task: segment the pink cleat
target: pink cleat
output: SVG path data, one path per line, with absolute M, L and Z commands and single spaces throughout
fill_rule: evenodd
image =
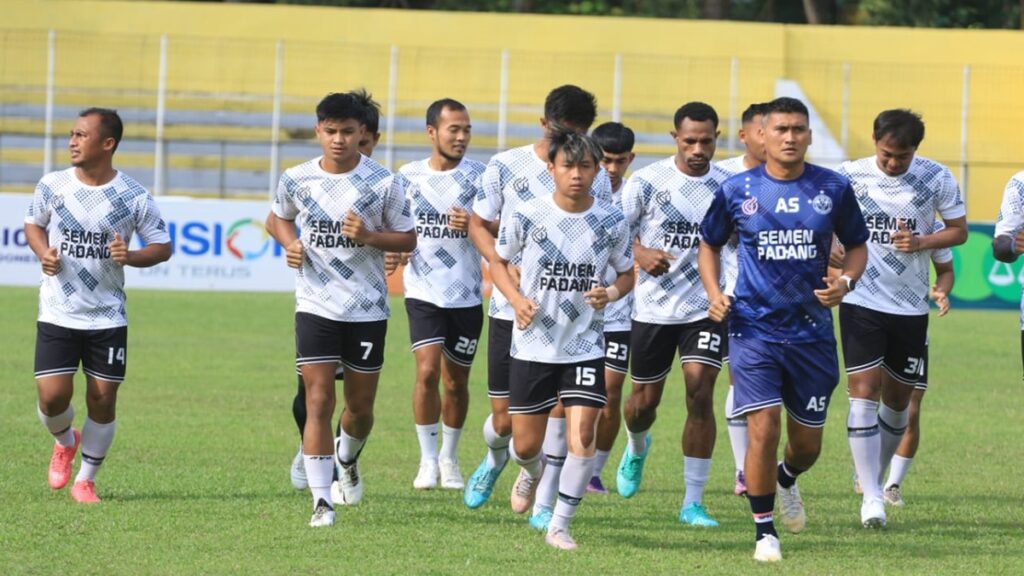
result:
M 55 490 L 59 490 L 66 486 L 71 477 L 72 466 L 74 458 L 79 446 L 81 436 L 79 430 L 73 430 L 75 441 L 74 447 L 66 448 L 57 443 L 54 444 L 48 475 L 48 482 L 50 487 Z
M 734 495 L 738 496 L 742 496 L 746 495 L 747 491 L 747 487 L 745 483 L 745 476 L 743 470 L 737 470 L 735 476 L 734 491 Z
M 74 482 L 71 491 L 71 496 L 76 502 L 87 504 L 100 503 L 101 501 L 95 493 L 95 485 L 94 481 L 88 480 Z

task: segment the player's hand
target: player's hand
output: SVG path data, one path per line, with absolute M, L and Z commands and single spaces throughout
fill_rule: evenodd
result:
M 822 278 L 827 288 L 823 289 L 814 290 L 815 295 L 823 306 L 830 308 L 839 304 L 848 292 L 846 281 L 839 276 L 833 277 L 826 277 Z
M 449 216 L 448 227 L 454 230 L 463 232 L 467 232 L 470 219 L 470 214 L 465 210 L 454 206 L 449 212 Z
M 127 263 L 128 253 L 128 246 L 123 240 L 119 233 L 115 232 L 114 239 L 109 245 L 110 254 L 111 259 L 119 265 L 123 266 Z
M 347 212 L 343 221 L 342 230 L 342 234 L 354 241 L 361 244 L 365 244 L 369 231 L 366 227 L 364 221 L 351 209 Z
M 515 312 L 517 327 L 521 330 L 525 330 L 531 323 L 539 307 L 536 301 L 520 296 L 511 303 Z
M 723 293 L 710 300 L 710 304 L 708 312 L 710 319 L 714 322 L 719 323 L 725 320 L 731 309 L 731 298 Z
M 641 269 L 652 276 L 657 277 L 667 273 L 675 257 L 666 251 L 646 247 L 636 244 L 634 247 L 634 259 Z
M 508 264 L 507 268 L 510 276 L 514 285 L 518 288 L 520 287 L 521 279 L 521 270 L 519 266 Z
M 51 276 L 56 275 L 60 270 L 61 266 L 59 253 L 56 247 L 51 246 L 45 252 L 41 260 L 41 264 L 44 274 Z
M 597 286 L 584 294 L 584 299 L 590 306 L 596 310 L 601 310 L 605 308 L 610 301 L 610 298 L 606 287 L 602 286 Z
M 901 219 L 898 224 L 899 229 L 892 237 L 892 242 L 895 249 L 899 251 L 908 253 L 917 252 L 920 248 L 920 237 L 913 234 L 906 225 L 906 221 Z
M 286 248 L 286 260 L 289 267 L 297 269 L 301 267 L 304 259 L 304 248 L 301 239 L 297 239 Z
M 939 309 L 938 317 L 941 317 L 947 314 L 950 308 L 950 304 L 948 296 L 944 291 L 939 289 L 938 285 L 932 285 L 928 296 L 935 302 Z
M 1020 229 L 1015 236 L 1014 243 L 1014 251 L 1016 255 L 1024 254 L 1024 229 Z
M 386 275 L 390 276 L 395 272 L 400 265 L 403 266 L 408 264 L 410 253 L 385 252 L 385 260 L 384 267 Z
M 828 267 L 833 268 L 837 268 L 842 269 L 844 264 L 845 254 L 845 248 L 837 241 L 833 243 L 830 254 Z

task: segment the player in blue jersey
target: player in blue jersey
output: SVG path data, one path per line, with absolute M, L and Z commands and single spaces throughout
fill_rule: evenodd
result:
M 833 171 L 804 162 L 811 137 L 807 107 L 793 98 L 779 98 L 769 103 L 763 123 L 767 164 L 728 179 L 715 196 L 701 226 L 699 270 L 710 304 L 709 317 L 715 321 L 729 320 L 730 359 L 734 377 L 734 413 L 747 415 L 750 442 L 745 464 L 748 495 L 756 528 L 755 561 L 779 561 L 782 557 L 773 519 L 776 490 L 780 493 L 783 524 L 793 533 L 801 531 L 807 522 L 795 477 L 812 467 L 819 454 L 829 400 L 839 377 L 831 310 L 861 277 L 866 264 L 868 232 L 849 181 Z M 739 237 L 739 271 L 734 302 L 720 288 L 721 249 L 735 231 Z M 846 248 L 842 275 L 828 279 L 827 269 L 833 233 Z M 788 440 L 783 462 L 777 463 L 782 405 L 786 407 Z

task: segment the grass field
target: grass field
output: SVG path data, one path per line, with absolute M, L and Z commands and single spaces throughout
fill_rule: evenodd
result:
M 859 527 L 859 498 L 851 492 L 844 384 L 836 390 L 820 463 L 800 480 L 809 518 L 808 530 L 797 536 L 782 534 L 784 563 L 757 567 L 752 560 L 753 529 L 746 501 L 731 495 L 732 460 L 721 410 L 726 386 L 721 378 L 716 396 L 719 418 L 718 447 L 705 503 L 723 526 L 700 531 L 676 523 L 683 490 L 679 437 L 684 409 L 679 373 L 666 393 L 642 492 L 628 502 L 616 496 L 586 498 L 573 528 L 581 549 L 574 553 L 558 553 L 508 509 L 508 494 L 515 472 L 511 466 L 499 481 L 491 502 L 475 512 L 464 508 L 460 492 L 412 490 L 418 459 L 410 401 L 413 368 L 403 307 L 396 300 L 376 413 L 376 426 L 361 461 L 367 491 L 361 506 L 340 510 L 334 529 L 309 529 L 310 497 L 291 488 L 287 473 L 298 439 L 289 409 L 294 387 L 291 295 L 132 292 L 129 376 L 120 393 L 118 436 L 98 479 L 103 505 L 85 508 L 45 485 L 51 441 L 36 417 L 32 368 L 36 291 L 5 288 L 0 289 L 0 501 L 0 574 L 498 574 L 751 574 L 1020 574 L 1024 569 L 1024 499 L 1019 470 L 1024 461 L 1024 416 L 1017 314 L 954 310 L 947 318 L 932 318 L 931 389 L 925 401 L 922 448 L 903 489 L 908 507 L 890 511 L 890 528 L 872 533 Z M 470 473 L 485 452 L 479 430 L 488 410 L 482 361 L 473 373 L 471 410 L 460 450 L 464 474 Z M 611 485 L 622 444 L 621 437 L 604 477 Z M 85 415 L 82 388 L 75 398 L 77 426 Z

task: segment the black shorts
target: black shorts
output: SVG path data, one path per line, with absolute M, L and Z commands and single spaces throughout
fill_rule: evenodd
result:
M 630 345 L 631 331 L 604 332 L 605 344 L 605 369 L 622 374 L 628 374 L 630 352 Z
M 927 338 L 928 315 L 905 316 L 880 312 L 856 305 L 840 304 L 839 310 L 840 330 L 846 374 L 853 374 L 881 366 L 895 380 L 908 385 L 914 385 L 920 380 Z
M 37 334 L 35 354 L 35 378 L 41 378 L 51 376 L 76 373 L 80 363 L 85 374 L 102 381 L 118 383 L 124 381 L 126 370 L 127 326 L 106 329 L 92 330 L 71 329 L 44 322 L 37 322 Z
M 678 349 L 680 363 L 695 362 L 721 369 L 727 345 L 727 337 L 724 323 L 716 323 L 706 318 L 691 323 L 662 325 L 633 321 L 631 335 L 632 355 L 630 372 L 634 384 L 654 383 L 665 379 L 671 370 L 673 358 Z
M 607 401 L 604 377 L 604 360 L 600 358 L 569 364 L 554 364 L 524 361 L 511 358 L 510 378 L 512 383 L 510 393 L 509 414 L 541 414 L 548 413 L 560 399 L 564 406 L 587 406 L 599 409 L 604 407 Z
M 353 322 L 335 321 L 312 314 L 301 312 L 295 314 L 296 354 L 296 366 L 300 367 L 308 364 L 341 363 L 345 370 L 371 374 L 380 372 L 383 363 L 385 338 L 387 330 L 387 321 Z
M 490 317 L 488 328 L 488 397 L 509 399 L 510 355 L 513 326 L 513 321 Z
M 442 308 L 431 303 L 415 299 L 404 299 L 408 316 L 412 350 L 431 345 L 441 344 L 444 355 L 454 363 L 466 367 L 471 367 L 476 352 L 483 323 L 483 310 L 481 305 L 458 308 Z

